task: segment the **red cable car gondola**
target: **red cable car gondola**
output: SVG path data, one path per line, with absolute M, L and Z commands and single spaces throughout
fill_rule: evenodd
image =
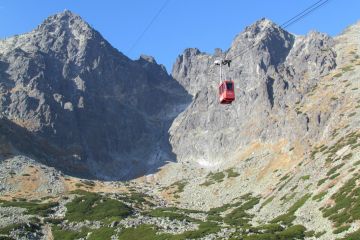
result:
M 219 65 L 220 67 L 220 75 L 219 94 L 219 100 L 220 104 L 231 104 L 235 99 L 234 85 L 234 81 L 230 80 L 222 80 L 222 65 L 228 65 L 229 68 L 230 66 L 231 60 L 217 60 L 216 62 L 215 60 L 215 65 Z
M 234 86 L 234 82 L 231 80 L 225 80 L 219 84 L 219 102 L 222 104 L 231 104 L 231 102 L 235 100 Z

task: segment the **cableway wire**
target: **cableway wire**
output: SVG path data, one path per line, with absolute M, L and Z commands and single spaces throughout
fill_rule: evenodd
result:
M 316 6 L 315 6 L 310 10 L 309 11 L 304 13 L 300 16 L 289 23 L 285 24 L 285 23 L 281 25 L 281 27 L 286 28 L 291 25 L 297 22 L 312 12 L 321 7 L 330 1 L 331 0 L 325 0 L 325 1 Z
M 162 11 L 163 11 L 170 1 L 171 0 L 166 0 L 148 24 L 144 29 L 137 39 L 134 42 L 130 48 L 129 47 L 128 54 L 132 52 L 132 51 L 137 45 L 144 36 L 145 34 L 150 28 L 157 18 L 158 18 Z
M 282 24 L 279 26 L 284 29 L 299 21 L 317 9 L 321 7 L 330 1 L 331 0 L 319 0 L 302 11 Z M 261 43 L 259 42 L 254 44 L 248 48 L 245 49 L 238 54 L 234 56 L 231 60 L 235 59 L 241 56 Z
M 286 27 L 286 23 L 287 24 L 299 17 L 307 11 L 309 10 L 321 2 L 325 0 L 320 0 L 318 1 L 305 9 L 301 12 L 296 15 L 280 25 L 280 27 L 284 28 Z

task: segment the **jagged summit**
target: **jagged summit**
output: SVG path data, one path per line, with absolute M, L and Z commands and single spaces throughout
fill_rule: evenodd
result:
M 76 29 L 80 31 L 81 29 L 81 33 L 85 33 L 94 31 L 89 24 L 85 21 L 78 15 L 74 13 L 69 10 L 64 10 L 63 12 L 57 13 L 51 16 L 50 16 L 46 19 L 37 27 L 35 31 L 44 31 L 55 32 L 61 30 L 65 30 Z
M 263 18 L 248 26 L 240 33 L 234 38 L 234 42 L 235 41 L 239 38 L 244 38 L 249 40 L 253 38 L 257 38 L 258 39 L 270 34 L 277 34 L 279 33 L 284 34 L 288 34 L 288 32 L 272 21 L 268 19 L 264 18 Z
M 252 48 L 269 51 L 274 53 L 288 51 L 291 47 L 295 40 L 295 36 L 285 30 L 270 20 L 265 18 L 264 18 L 257 21 L 253 24 L 245 28 L 245 30 L 236 36 L 233 41 L 229 50 L 230 56 L 237 53 L 247 49 L 251 50 Z M 277 56 L 271 60 L 273 61 L 278 62 L 278 58 L 282 58 L 285 56 Z
M 34 36 L 35 34 L 36 41 L 41 41 L 45 44 L 42 46 L 52 48 L 53 43 L 58 46 L 60 45 L 67 46 L 67 48 L 76 48 L 81 51 L 85 49 L 88 44 L 92 45 L 91 47 L 95 49 L 100 49 L 102 45 L 107 47 L 105 48 L 112 48 L 110 44 L 103 38 L 99 32 L 94 29 L 85 21 L 78 15 L 74 13 L 69 10 L 64 11 L 53 15 L 49 17 L 33 31 Z
M 282 28 L 274 22 L 269 19 L 265 18 L 262 18 L 251 25 L 246 27 L 244 31 L 245 32 L 253 31 L 257 33 L 261 31 L 269 30 L 273 29 L 277 29 Z
M 85 55 L 89 56 L 89 51 L 97 51 L 118 52 L 103 38 L 99 32 L 94 29 L 78 15 L 68 10 L 63 11 L 63 12 L 52 15 L 45 20 L 36 28 L 32 31 L 28 33 L 9 38 L 0 42 L 0 52 L 7 54 L 11 54 L 12 49 L 17 48 L 28 53 L 34 53 L 39 51 L 47 53 L 51 52 L 56 55 L 62 55 L 63 59 L 67 58 L 77 62 L 84 59 Z M 94 52 L 90 55 L 101 55 L 101 52 L 96 53 Z M 124 59 L 124 55 L 120 54 Z

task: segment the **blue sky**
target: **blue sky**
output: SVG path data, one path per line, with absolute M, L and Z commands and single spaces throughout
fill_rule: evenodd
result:
M 158 63 L 164 64 L 169 72 L 177 56 L 182 53 L 185 48 L 196 47 L 205 52 L 211 53 L 218 47 L 224 50 L 228 49 L 234 37 L 246 27 L 262 17 L 266 17 L 279 24 L 283 23 L 313 3 L 318 0 L 247 0 L 170 0 L 166 7 L 140 41 L 131 52 L 129 50 L 139 36 L 166 0 L 133 0 L 129 1 L 121 0 L 35 0 L 31 1 L 23 0 L 0 0 L 0 38 L 31 31 L 48 16 L 68 9 L 78 14 L 98 31 L 115 47 L 126 55 L 133 59 L 137 59 L 141 53 L 154 56 Z M 360 20 L 360 0 L 331 0 L 331 1 L 302 20 L 286 29 L 294 34 L 305 34 L 311 30 L 317 30 L 334 36 L 340 33 L 347 26 Z

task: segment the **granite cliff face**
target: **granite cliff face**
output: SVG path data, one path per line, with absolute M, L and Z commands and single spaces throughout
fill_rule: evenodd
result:
M 262 19 L 246 29 L 235 38 L 230 49 L 225 52 L 218 51 L 213 55 L 203 53 L 196 49 L 186 49 L 183 54 L 179 56 L 173 68 L 172 75 L 194 98 L 189 108 L 177 118 L 171 129 L 171 142 L 180 161 L 196 162 L 204 166 L 212 167 L 223 164 L 229 161 L 245 146 L 257 140 L 264 142 L 275 142 L 285 138 L 289 140 L 289 146 L 300 139 L 302 144 L 307 145 L 307 140 L 316 141 L 325 124 L 332 110 L 328 112 L 315 112 L 310 115 L 296 112 L 296 104 L 302 101 L 304 95 L 310 92 L 320 78 L 336 67 L 335 54 L 333 47 L 334 43 L 333 39 L 324 34 L 312 32 L 305 36 L 294 36 L 268 20 Z M 233 59 L 232 66 L 227 72 L 227 77 L 235 80 L 237 100 L 229 106 L 219 105 L 217 99 L 218 67 L 213 64 L 215 60 L 222 58 Z
M 189 98 L 184 89 L 167 74 L 163 66 L 157 64 L 152 57 L 142 56 L 138 61 L 132 61 L 110 45 L 98 32 L 93 29 L 78 16 L 68 11 L 66 11 L 48 18 L 32 32 L 0 41 L 0 60 L 1 92 L 0 109 L 3 119 L 26 131 L 33 144 L 20 144 L 13 136 L 9 136 L 14 147 L 26 154 L 30 153 L 44 162 L 71 174 L 108 179 L 124 179 L 153 172 L 166 161 L 175 161 L 168 140 L 167 130 L 174 117 L 181 111 L 178 107 L 187 102 Z

